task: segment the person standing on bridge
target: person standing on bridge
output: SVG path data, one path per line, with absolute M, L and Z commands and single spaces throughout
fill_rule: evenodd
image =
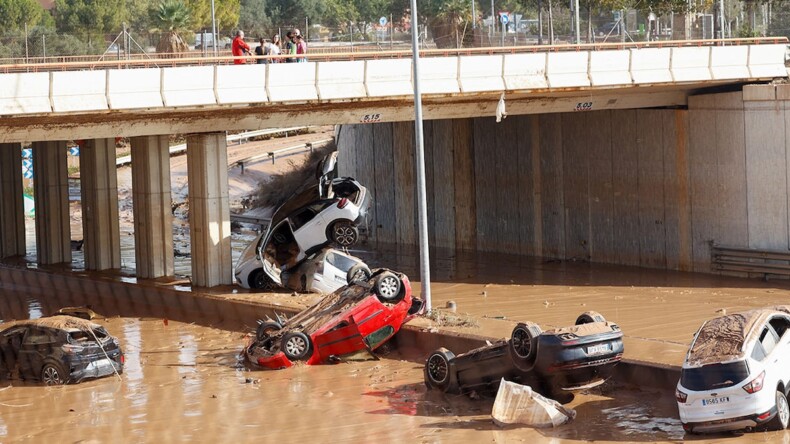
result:
M 294 41 L 294 31 L 288 31 L 286 34 L 286 39 L 283 50 L 283 53 L 287 55 L 296 55 L 296 44 Z M 296 62 L 296 58 L 292 57 L 289 57 L 284 60 L 288 63 Z
M 296 59 L 297 62 L 305 62 L 308 60 L 305 56 L 307 49 L 307 45 L 303 37 L 299 34 L 294 35 L 294 39 L 296 46 L 296 55 L 301 55 L 303 56 Z
M 234 57 L 234 64 L 238 65 L 241 64 L 246 64 L 246 59 L 243 58 L 244 55 L 251 55 L 250 51 L 250 47 L 244 40 L 244 33 L 242 30 L 238 30 L 234 39 L 232 43 L 232 53 Z

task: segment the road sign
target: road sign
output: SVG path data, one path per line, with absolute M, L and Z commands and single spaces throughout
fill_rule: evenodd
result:
M 386 26 L 386 25 L 388 21 L 386 17 L 385 16 L 381 16 L 383 17 L 380 17 L 379 22 L 381 26 Z
M 79 146 L 74 146 L 69 148 L 69 154 L 73 156 L 79 156 L 80 152 Z
M 509 22 L 509 17 L 507 12 L 500 12 L 500 22 L 504 25 L 508 24 Z
M 22 161 L 22 165 L 23 169 L 32 169 L 32 160 L 28 159 L 23 159 Z
M 25 158 L 31 158 L 32 156 L 32 149 L 30 148 L 24 148 L 26 149 L 22 149 L 22 157 Z
M 33 177 L 33 173 L 32 169 L 27 169 L 23 170 L 23 178 L 28 179 L 32 179 Z

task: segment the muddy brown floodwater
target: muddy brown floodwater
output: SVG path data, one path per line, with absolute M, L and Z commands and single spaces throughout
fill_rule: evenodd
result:
M 579 395 L 568 405 L 579 412 L 574 422 L 556 429 L 498 428 L 489 418 L 493 401 L 426 391 L 419 357 L 401 356 L 394 350 L 381 359 L 320 366 L 298 366 L 282 371 L 248 371 L 237 358 L 247 336 L 243 329 L 224 330 L 210 327 L 211 318 L 195 319 L 205 325 L 189 324 L 152 317 L 114 317 L 96 320 L 119 338 L 126 354 L 126 368 L 120 378 L 112 377 L 61 387 L 46 387 L 19 381 L 0 384 L 0 442 L 321 442 L 330 437 L 333 442 L 422 442 L 429 443 L 496 442 L 556 443 L 586 441 L 611 442 L 659 442 L 684 440 L 671 393 L 608 386 Z M 2 320 L 35 318 L 47 313 L 57 302 L 32 298 L 22 294 L 2 293 L 0 297 L 9 300 Z M 789 433 L 753 433 L 736 438 L 729 435 L 714 437 L 707 442 L 790 442 Z M 137 306 L 131 308 L 142 313 L 151 314 Z

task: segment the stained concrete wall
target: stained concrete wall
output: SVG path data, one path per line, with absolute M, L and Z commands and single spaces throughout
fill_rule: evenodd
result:
M 688 110 L 654 109 L 511 116 L 498 125 L 492 117 L 425 122 L 425 143 L 430 245 L 461 249 L 499 252 L 658 268 L 710 272 L 710 243 L 747 248 L 790 249 L 790 95 L 790 85 L 747 86 L 742 91 L 690 97 Z M 413 124 L 409 123 L 343 126 L 339 142 L 342 174 L 354 175 L 372 190 L 376 203 L 371 241 L 417 245 L 414 184 Z

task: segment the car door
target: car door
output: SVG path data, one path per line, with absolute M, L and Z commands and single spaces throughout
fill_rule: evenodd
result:
M 302 210 L 299 214 L 308 213 L 312 214 L 310 218 L 303 217 L 299 219 L 298 223 L 294 223 L 295 218 L 290 218 L 292 221 L 292 227 L 297 243 L 304 254 L 309 254 L 314 247 L 324 245 L 327 241 L 327 222 L 324 216 L 323 211 L 335 203 L 330 200 L 326 200 L 311 205 Z
M 772 364 L 778 368 L 783 382 L 787 383 L 790 379 L 790 317 L 783 315 L 776 315 L 769 320 L 770 325 L 778 337 L 778 341 L 774 353 Z
M 24 336 L 27 330 L 27 326 L 21 326 L 12 328 L 4 332 L 1 340 L 0 338 L 0 352 L 2 355 L 0 358 L 5 366 L 7 371 L 13 374 L 19 363 L 19 353 Z
M 46 329 L 38 327 L 29 327 L 25 335 L 20 348 L 19 357 L 20 372 L 23 376 L 30 377 L 38 377 L 45 358 L 51 355 L 51 349 L 53 341 L 51 336 Z

